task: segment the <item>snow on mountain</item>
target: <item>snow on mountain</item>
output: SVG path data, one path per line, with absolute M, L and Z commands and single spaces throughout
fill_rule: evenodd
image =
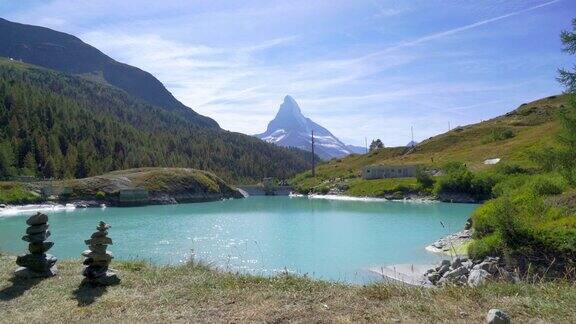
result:
M 268 125 L 266 132 L 254 136 L 263 140 L 280 146 L 291 147 L 295 147 L 310 151 L 311 149 L 311 132 L 314 131 L 315 149 L 315 153 L 321 158 L 326 160 L 334 158 L 341 157 L 354 153 L 365 153 L 365 149 L 360 147 L 344 144 L 329 131 L 303 115 L 296 101 L 290 96 L 286 96 L 276 116 Z

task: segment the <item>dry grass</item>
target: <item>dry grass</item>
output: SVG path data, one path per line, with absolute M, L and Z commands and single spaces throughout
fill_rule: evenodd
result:
M 123 280 L 120 285 L 105 289 L 79 288 L 81 261 L 60 262 L 60 274 L 56 277 L 37 282 L 11 282 L 12 272 L 15 268 L 14 257 L 0 257 L 0 322 L 78 322 L 82 321 L 171 322 L 242 322 L 255 321 L 278 322 L 392 322 L 397 321 L 420 322 L 482 322 L 488 309 L 495 307 L 506 310 L 516 322 L 538 321 L 555 322 L 576 322 L 576 286 L 572 283 L 552 283 L 528 285 L 493 284 L 479 288 L 450 287 L 442 289 L 409 288 L 404 286 L 380 284 L 365 286 L 350 286 L 288 276 L 268 278 L 220 273 L 203 266 L 191 264 L 175 267 L 152 267 L 140 262 L 114 262 Z

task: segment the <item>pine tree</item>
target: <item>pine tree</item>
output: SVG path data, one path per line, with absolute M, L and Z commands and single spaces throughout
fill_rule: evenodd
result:
M 11 146 L 9 142 L 0 142 L 0 179 L 8 179 L 16 174 L 15 159 L 14 153 Z

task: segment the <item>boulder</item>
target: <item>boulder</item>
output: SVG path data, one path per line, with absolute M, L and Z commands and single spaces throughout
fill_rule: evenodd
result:
M 442 265 L 438 271 L 438 273 L 441 277 L 442 276 L 450 270 L 450 266 L 445 264 L 446 265 Z
M 480 269 L 488 272 L 491 274 L 495 274 L 498 270 L 497 265 L 495 262 L 491 261 L 482 261 L 481 263 L 477 264 L 473 267 L 474 270 L 478 270 Z
M 487 279 L 491 278 L 492 276 L 490 273 L 482 269 L 473 269 L 470 273 L 467 280 L 467 284 L 470 286 L 474 287 L 479 286 L 485 283 Z
M 458 278 L 463 275 L 467 275 L 469 272 L 470 271 L 466 268 L 462 266 L 458 268 L 450 271 L 449 271 L 443 275 L 443 278 L 449 279 L 453 279 Z
M 509 324 L 510 322 L 510 318 L 506 313 L 499 309 L 490 309 L 486 317 L 486 319 L 487 323 L 492 324 Z
M 460 258 L 455 258 L 451 265 L 452 269 L 456 269 L 460 267 L 462 264 L 463 260 Z
M 462 262 L 462 266 L 463 266 L 470 270 L 474 267 L 474 263 L 470 260 L 465 260 L 467 261 Z
M 427 279 L 432 283 L 435 284 L 441 277 L 441 275 L 437 272 L 432 272 L 427 275 Z

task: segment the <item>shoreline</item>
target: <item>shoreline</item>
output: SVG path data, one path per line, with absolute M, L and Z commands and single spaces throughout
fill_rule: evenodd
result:
M 351 201 L 374 202 L 393 202 L 416 203 L 436 203 L 441 201 L 434 199 L 430 197 L 416 197 L 418 198 L 411 197 L 407 197 L 403 199 L 392 199 L 376 197 L 359 197 L 343 195 L 335 194 L 328 194 L 324 195 L 320 194 L 311 194 L 305 195 L 292 193 L 288 197 L 304 197 L 310 199 L 338 200 L 341 201 Z
M 17 216 L 24 213 L 42 212 L 59 211 L 72 211 L 79 207 L 73 203 L 62 204 L 52 203 L 48 203 L 44 204 L 37 204 L 15 205 L 6 205 L 2 208 L 0 208 L 0 217 Z
M 381 202 L 385 201 L 404 202 L 427 203 L 435 203 L 437 202 L 452 203 L 483 204 L 485 202 L 472 199 L 467 195 L 453 194 L 455 195 L 443 195 L 438 197 L 429 195 L 408 194 L 401 198 L 372 197 L 370 196 L 351 196 L 336 192 L 337 193 L 319 194 L 315 193 L 303 194 L 296 192 L 292 192 L 287 196 L 292 197 L 307 197 L 310 199 L 324 199 L 331 200 L 354 201 L 366 201 Z

